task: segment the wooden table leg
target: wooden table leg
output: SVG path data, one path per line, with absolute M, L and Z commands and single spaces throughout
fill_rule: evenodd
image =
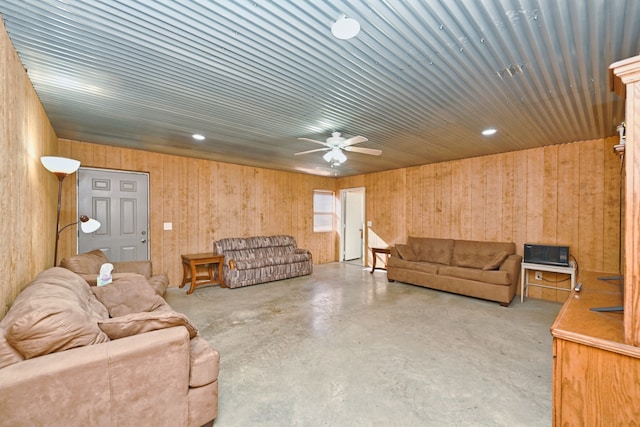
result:
M 191 260 L 193 261 L 190 261 L 191 273 L 191 284 L 190 288 L 187 292 L 187 294 L 191 294 L 195 289 L 196 288 L 197 276 L 197 270 L 195 261 Z
M 190 279 L 188 275 L 189 271 L 188 264 L 185 260 L 182 260 L 183 274 L 183 278 L 179 288 L 183 288 L 185 285 L 189 280 Z
M 220 286 L 225 288 L 228 287 L 224 284 L 223 275 L 223 262 L 218 262 L 218 281 L 220 285 Z
M 372 251 L 373 258 L 372 265 L 371 274 L 374 273 L 376 266 L 377 257 L 377 253 L 374 251 Z

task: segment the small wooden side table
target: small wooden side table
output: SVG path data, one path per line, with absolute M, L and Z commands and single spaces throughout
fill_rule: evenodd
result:
M 186 294 L 191 294 L 198 285 L 209 284 L 218 284 L 222 287 L 226 287 L 223 282 L 223 271 L 224 255 L 212 253 L 200 253 L 198 254 L 191 254 L 181 255 L 183 270 L 183 279 L 180 288 L 184 287 L 187 282 L 191 283 L 190 287 Z M 197 276 L 197 266 L 206 265 L 208 275 Z M 214 264 L 217 264 L 217 279 L 213 269 Z
M 372 264 L 372 268 L 370 273 L 374 272 L 376 268 L 377 256 L 375 255 L 380 254 L 386 254 L 387 261 L 390 254 L 390 249 L 388 248 L 379 248 L 371 247 L 372 255 L 373 259 Z M 385 267 L 378 267 L 381 269 L 386 270 L 386 264 L 385 262 Z

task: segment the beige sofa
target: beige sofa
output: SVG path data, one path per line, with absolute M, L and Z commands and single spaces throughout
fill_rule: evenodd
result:
M 275 235 L 273 236 L 258 236 L 243 238 L 226 238 L 214 242 L 214 252 L 225 256 L 223 268 L 224 283 L 227 288 L 235 288 L 311 274 L 313 270 L 313 261 L 311 252 L 306 249 L 298 248 L 294 237 L 285 235 Z
M 137 274 L 145 276 L 158 295 L 163 296 L 169 284 L 168 276 L 164 273 L 154 274 L 151 260 L 111 262 L 101 250 L 97 249 L 92 251 L 64 258 L 59 265 L 62 267 L 68 269 L 81 276 L 92 286 L 97 285 L 97 277 L 100 271 L 101 266 L 105 263 L 111 263 L 114 267 L 112 274 L 113 280 L 115 280 Z
M 131 275 L 102 287 L 92 287 L 78 275 L 64 268 L 54 267 L 39 274 L 18 296 L 0 324 L 0 426 L 42 425 L 53 426 L 197 426 L 212 424 L 217 415 L 219 353 L 202 338 L 186 316 L 176 312 L 153 290 L 142 275 Z
M 431 238 L 409 237 L 406 244 L 398 244 L 391 248 L 391 255 L 387 264 L 387 277 L 390 282 L 397 281 L 498 302 L 504 306 L 508 306 L 516 292 L 519 281 L 520 267 L 523 258 L 517 254 L 514 242 L 490 242 Z

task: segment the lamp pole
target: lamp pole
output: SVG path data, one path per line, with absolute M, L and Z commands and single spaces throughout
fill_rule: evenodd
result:
M 58 172 L 54 172 L 59 181 L 58 192 L 57 212 L 56 229 L 56 236 L 54 253 L 54 257 L 53 266 L 55 267 L 57 263 L 57 256 L 60 232 L 59 228 L 61 211 L 61 205 L 62 185 L 63 181 L 67 175 L 66 173 Z

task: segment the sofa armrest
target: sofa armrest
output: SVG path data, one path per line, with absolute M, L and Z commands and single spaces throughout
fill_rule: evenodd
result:
M 0 411 L 3 425 L 183 425 L 184 421 L 189 378 L 189 360 L 190 356 L 189 335 L 185 327 L 179 326 L 42 356 L 20 362 L 0 369 Z M 68 410 L 55 410 L 55 408 L 68 408 Z
M 294 254 L 308 254 L 310 259 L 312 259 L 312 254 L 310 250 L 302 248 L 297 248 L 294 250 Z
M 153 276 L 152 269 L 152 264 L 150 260 L 142 260 L 140 261 L 128 261 L 112 262 L 114 268 L 113 273 L 136 273 L 145 276 L 147 279 Z
M 390 246 L 389 248 L 390 252 L 390 256 L 393 257 L 400 258 L 399 255 L 398 251 L 396 247 L 397 246 Z
M 512 286 L 517 286 L 519 279 L 520 272 L 522 259 L 522 256 L 517 254 L 512 254 L 507 257 L 500 266 L 499 270 L 503 271 L 507 271 Z

